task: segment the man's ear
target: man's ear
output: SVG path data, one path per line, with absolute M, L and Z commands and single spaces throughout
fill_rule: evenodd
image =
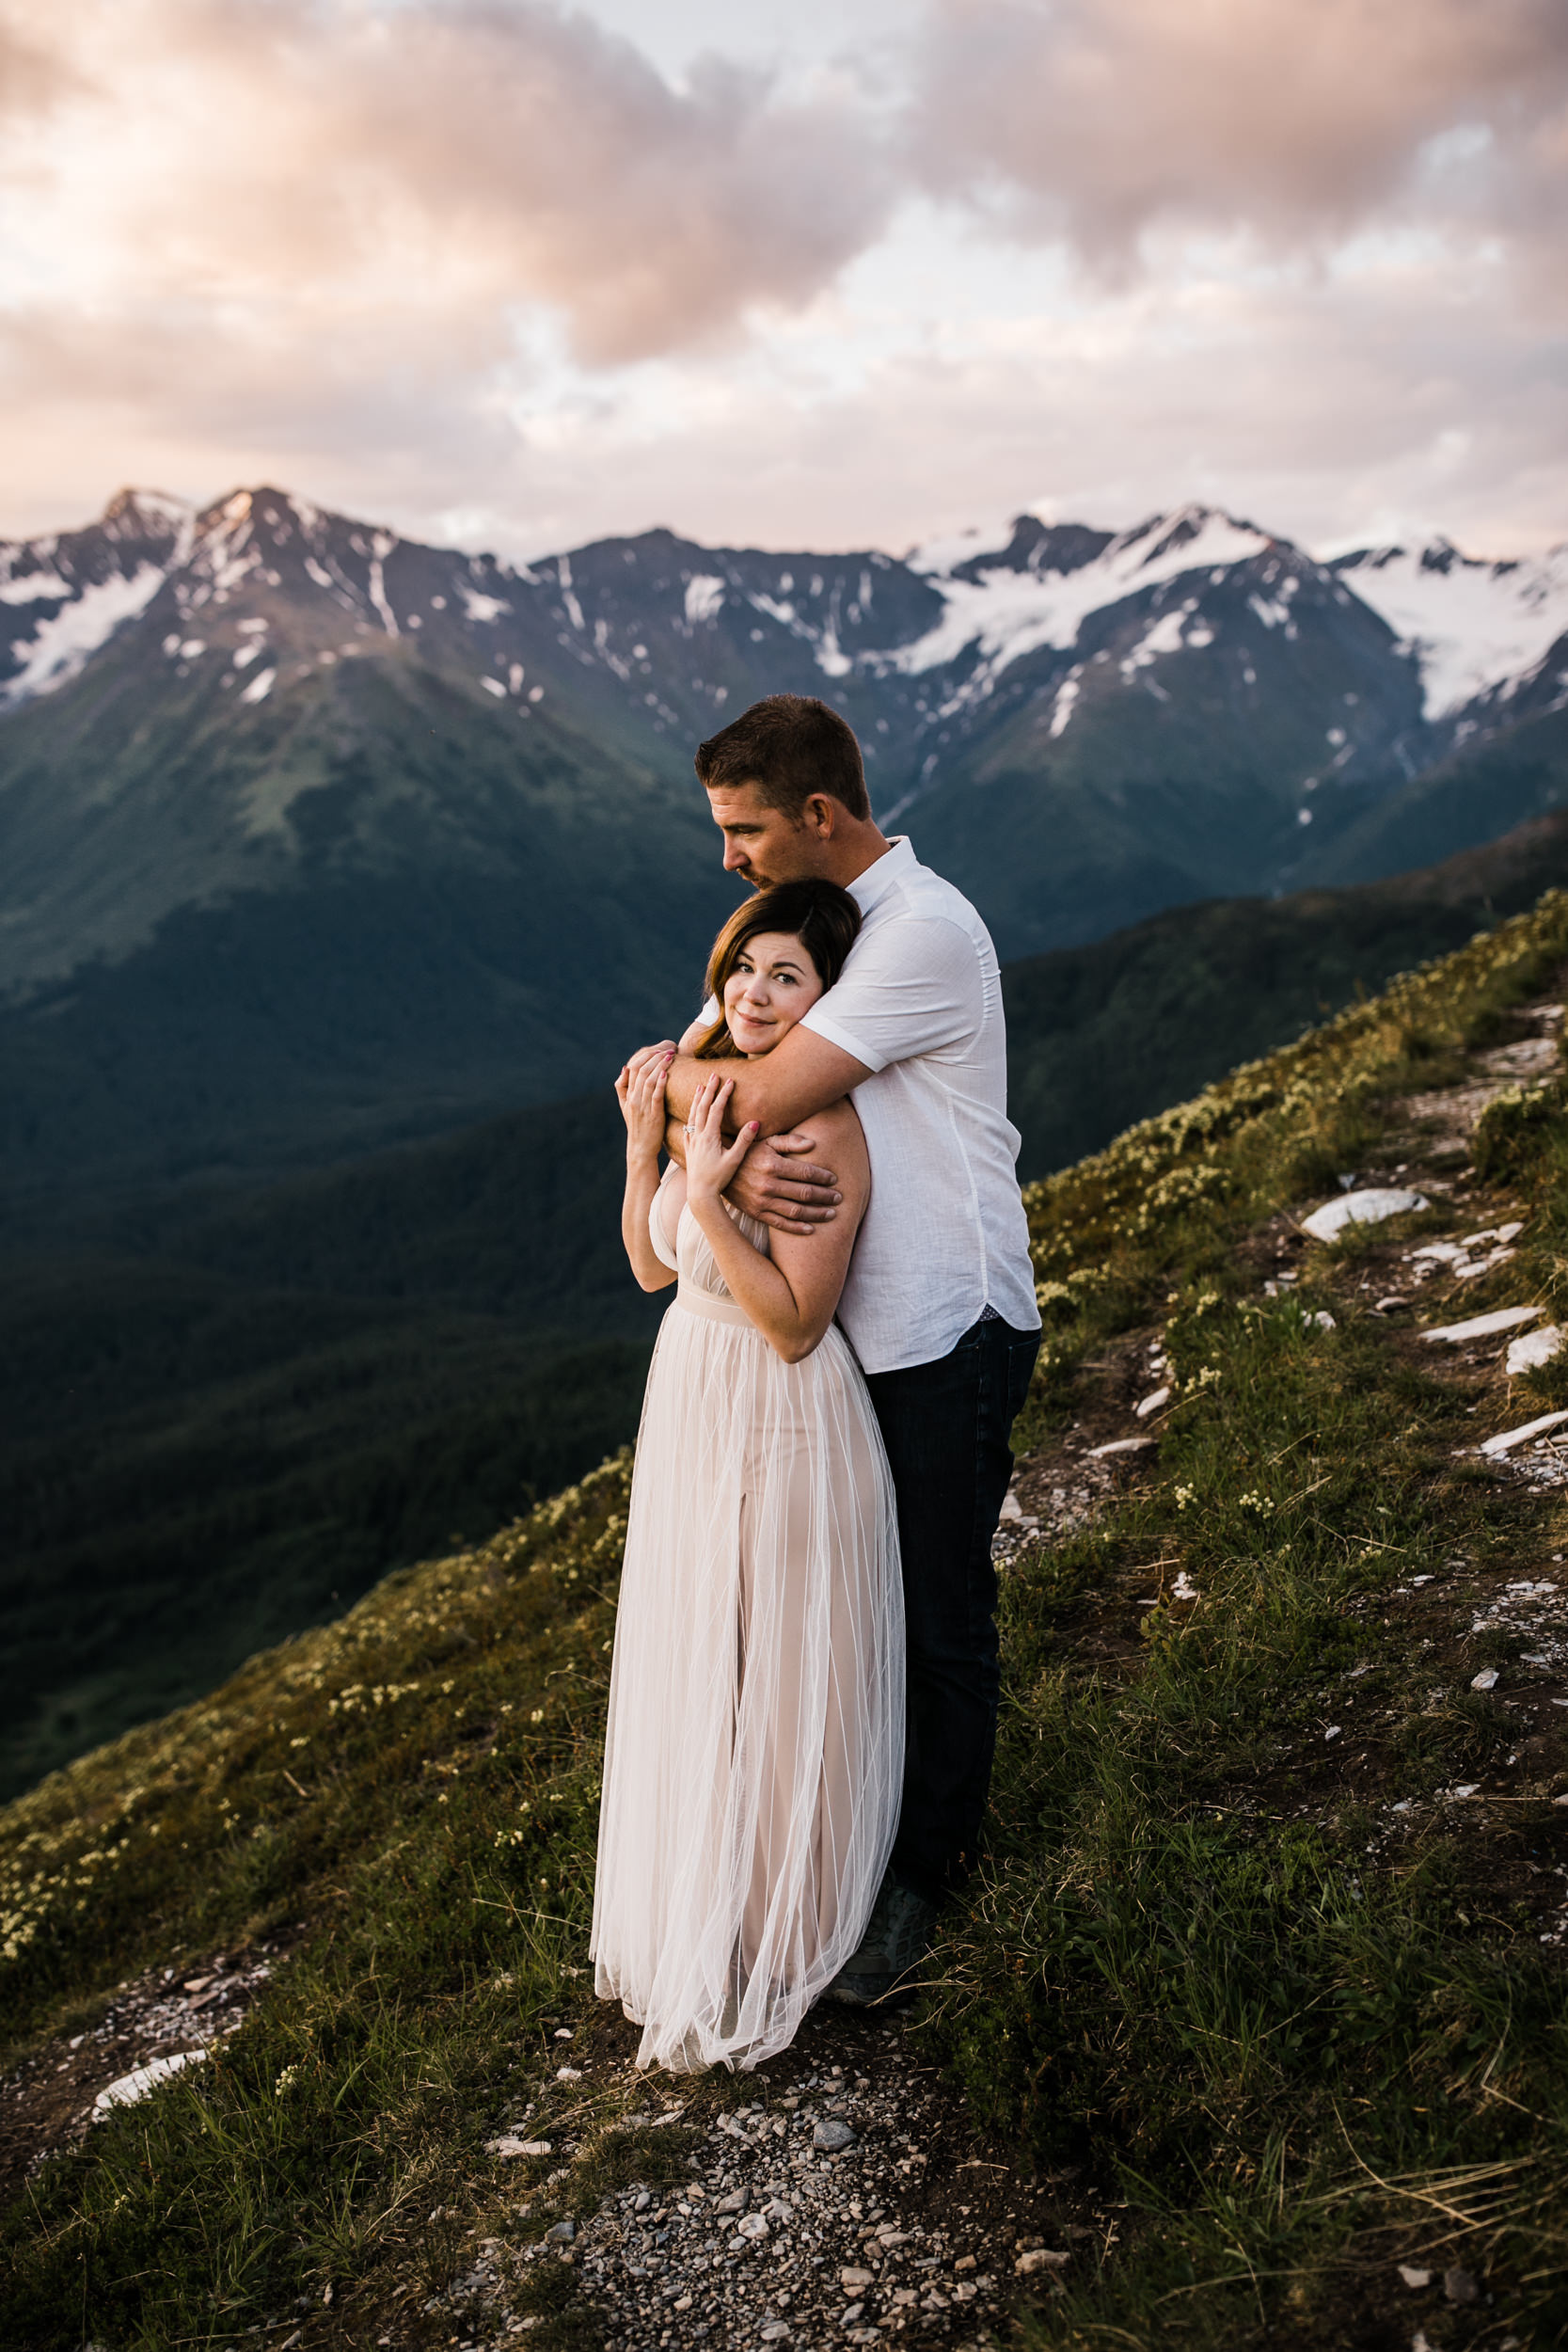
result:
M 802 820 L 805 826 L 820 839 L 826 841 L 832 839 L 835 827 L 837 805 L 832 796 L 824 794 L 814 794 L 807 797 L 802 809 Z

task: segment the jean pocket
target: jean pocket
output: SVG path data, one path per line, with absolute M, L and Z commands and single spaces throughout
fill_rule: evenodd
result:
M 1009 1344 L 1007 1367 L 1007 1412 L 1009 1427 L 1022 1408 L 1028 1395 L 1040 1344 L 1038 1338 L 1033 1337 Z

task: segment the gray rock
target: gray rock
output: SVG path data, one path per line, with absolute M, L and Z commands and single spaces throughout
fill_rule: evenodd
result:
M 553 2225 L 546 2233 L 546 2243 L 570 2243 L 575 2239 L 577 2233 L 575 2221 L 568 2217 Z
M 1463 2267 L 1452 2267 L 1444 2272 L 1444 2292 L 1449 2302 L 1456 2304 L 1472 2304 L 1481 2300 L 1481 2287 L 1474 2275 Z
M 828 2118 L 816 2123 L 813 2132 L 813 2145 L 818 2151 L 824 2153 L 840 2153 L 853 2144 L 856 2137 L 848 2122 L 837 2118 Z

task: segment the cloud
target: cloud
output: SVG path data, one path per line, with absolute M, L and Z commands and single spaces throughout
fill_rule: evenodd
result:
M 673 84 L 589 15 L 530 0 L 0 0 L 0 514 L 8 530 L 53 528 L 134 478 L 198 496 L 264 478 L 418 533 L 527 552 L 662 521 L 715 540 L 891 545 L 1037 498 L 1112 522 L 1196 494 L 1311 540 L 1437 526 L 1503 553 L 1565 529 L 1561 200 L 1568 169 L 1568 14 L 1553 0 L 927 0 L 895 42 L 857 43 L 860 0 L 843 0 L 832 63 L 773 79 L 709 56 Z
M 1426 539 L 1439 531 L 1492 555 L 1526 552 L 1564 536 L 1563 420 L 1568 408 L 1568 363 L 1541 364 L 1533 337 L 1495 283 L 1450 301 L 1443 271 L 1370 266 L 1354 278 L 1263 289 L 1212 279 L 1169 284 L 1151 272 L 1072 315 L 957 314 L 874 358 L 847 385 L 832 358 L 847 330 L 840 302 L 825 297 L 808 348 L 788 366 L 730 373 L 721 395 L 692 362 L 674 362 L 652 383 L 554 410 L 546 440 L 522 444 L 492 485 L 483 532 L 530 551 L 669 521 L 697 537 L 788 548 L 906 548 L 919 538 L 1040 504 L 1060 518 L 1119 526 L 1192 498 L 1222 505 L 1320 549 L 1374 537 Z
M 863 121 L 830 97 L 775 103 L 768 80 L 710 63 L 675 92 L 630 45 L 582 17 L 522 0 L 412 0 L 391 11 L 347 0 L 10 0 L 3 30 L 52 85 L 32 142 L 8 159 L 29 185 L 35 244 L 47 238 L 82 299 L 171 312 L 204 306 L 219 324 L 254 315 L 277 334 L 352 338 L 369 320 L 412 320 L 503 348 L 508 307 L 543 300 L 560 311 L 580 357 L 603 365 L 724 336 L 754 307 L 804 302 L 879 230 L 892 186 Z
M 1431 218 L 1474 206 L 1484 218 L 1528 215 L 1560 199 L 1568 151 L 1568 16 L 1559 0 L 940 0 L 927 28 L 908 133 L 910 166 L 937 193 L 990 199 L 997 216 L 1022 236 L 1065 237 L 1098 262 L 1130 267 L 1140 238 L 1156 224 L 1251 231 L 1268 243 L 1341 239 L 1370 217 L 1398 211 Z
M 76 77 L 70 68 L 45 46 L 40 46 L 0 18 L 0 117 L 34 115 L 43 110 L 76 85 Z

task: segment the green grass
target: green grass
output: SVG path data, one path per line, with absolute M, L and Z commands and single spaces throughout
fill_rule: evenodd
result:
M 606 1581 L 617 1565 L 630 1468 L 623 1456 L 474 1553 L 390 1578 L 343 1621 L 255 1661 L 213 1700 L 84 1761 L 9 1808 L 0 1927 L 14 2033 L 55 2014 L 86 2019 L 94 1994 L 152 1958 L 188 1964 L 216 1946 L 309 1921 L 262 2011 L 210 2067 L 94 2131 L 88 2154 L 55 2166 L 16 2212 L 9 2239 L 11 2341 L 78 2344 L 80 2312 L 114 2342 L 151 2345 L 231 2326 L 338 2281 L 345 2308 L 380 2296 L 388 2270 L 445 2284 L 490 2165 L 480 2151 L 558 2015 L 579 2005 L 611 1610 Z M 451 2226 L 431 2238 L 428 2215 L 450 2205 Z
M 1048 1342 L 1022 1442 L 1049 1445 L 1093 1394 L 1106 1350 L 1163 1335 L 1176 1380 L 1158 1464 L 1096 1528 L 1024 1553 L 1005 1584 L 1006 1694 L 989 1859 L 945 1934 L 920 2029 L 974 2112 L 1026 2166 L 1085 2165 L 1126 2200 L 1121 2241 L 1098 2276 L 1042 2303 L 1026 2324 L 1040 2345 L 1211 2347 L 1407 2344 L 1418 2323 L 1397 2261 L 1467 2265 L 1497 2303 L 1419 2314 L 1433 2344 L 1562 2339 L 1568 2044 L 1560 1955 L 1539 1942 L 1519 1876 L 1530 1855 L 1568 1862 L 1567 1770 L 1538 1770 L 1503 1811 L 1390 1837 L 1388 1807 L 1485 1774 L 1511 1734 L 1503 1708 L 1456 1670 L 1452 1636 L 1393 1597 L 1453 1555 L 1528 1565 L 1567 1547 L 1564 1505 L 1451 1458 L 1475 1435 L 1474 1383 L 1450 1364 L 1420 1360 L 1358 1302 L 1369 1243 L 1309 1253 L 1295 1295 L 1265 1299 L 1269 1218 L 1381 1154 L 1402 1092 L 1441 1084 L 1568 955 L 1568 898 L 1524 917 L 1027 1194 Z M 293 1953 L 223 2056 L 105 2123 L 30 2185 L 4 2229 L 7 2340 L 34 2347 L 223 2343 L 309 2298 L 312 2343 L 369 2343 L 389 2316 L 417 2343 L 423 2301 L 460 2270 L 477 2232 L 539 2231 L 483 2143 L 521 2115 L 559 2145 L 555 2210 L 590 2209 L 611 2180 L 680 2156 L 678 2135 L 630 2130 L 609 2090 L 581 2104 L 548 2061 L 556 2024 L 596 2025 L 585 1959 L 604 1698 L 629 1465 L 624 1456 L 482 1546 L 388 1579 L 342 1620 L 254 1661 L 212 1700 L 83 1759 L 0 1814 L 0 1997 L 13 2052 L 82 2026 L 119 1979 L 275 1934 Z M 1478 1307 L 1532 1295 L 1568 1304 L 1568 1124 L 1552 1092 L 1490 1113 L 1481 1149 L 1497 1192 L 1530 1208 L 1521 1257 L 1472 1294 Z M 592 2320 L 555 2269 L 540 2344 L 592 2343 Z M 1376 1756 L 1363 1784 L 1323 1732 L 1333 1722 Z
M 1562 899 L 1474 947 L 1034 1191 L 1030 1208 L 1052 1338 L 1047 1393 L 1065 1407 L 1079 1359 L 1128 1324 L 1163 1323 L 1177 1391 L 1155 1484 L 1100 1532 L 1029 1561 L 1006 1591 L 1008 1686 L 990 1871 L 952 1946 L 929 2032 L 982 2118 L 1042 2156 L 1115 2163 L 1133 2208 L 1126 2250 L 1100 2283 L 1038 2315 L 1041 2343 L 1222 2344 L 1290 2322 L 1293 2342 L 1370 2342 L 1402 2317 L 1394 2252 L 1436 2241 L 1508 2294 L 1510 2325 L 1554 2343 L 1568 2321 L 1561 2268 L 1568 2247 L 1568 2035 L 1560 1962 L 1497 1894 L 1497 1871 L 1524 1846 L 1563 1853 L 1556 1782 L 1522 1790 L 1501 1853 L 1433 1832 L 1394 1859 L 1380 1852 L 1375 1811 L 1324 1780 L 1327 1715 L 1386 1701 L 1385 1804 L 1424 1797 L 1493 1761 L 1512 1735 L 1499 1707 L 1463 1687 L 1435 1713 L 1413 1689 L 1405 1640 L 1379 1624 L 1381 1595 L 1453 1556 L 1536 1557 L 1561 1508 L 1449 1473 L 1471 1392 L 1390 1357 L 1387 1328 L 1355 1309 L 1350 1285 L 1366 1236 L 1313 1256 L 1296 1295 L 1267 1303 L 1234 1244 L 1264 1212 L 1375 1153 L 1394 1097 L 1454 1074 L 1453 1051 L 1550 970 L 1568 940 Z M 1568 1294 L 1568 1126 L 1551 1089 L 1516 1092 L 1488 1112 L 1477 1154 L 1482 1171 L 1538 1195 L 1527 1261 L 1480 1301 Z M 1078 1662 L 1072 1613 L 1155 1562 L 1183 1571 L 1202 1598 L 1144 1612 L 1142 1665 L 1117 1679 Z

